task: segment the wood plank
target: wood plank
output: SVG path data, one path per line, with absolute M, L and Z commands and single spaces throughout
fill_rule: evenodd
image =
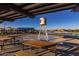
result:
M 30 51 L 21 51 L 23 50 L 16 52 L 16 56 L 32 56 L 34 54 Z
M 61 38 L 54 40 L 50 41 L 46 41 L 34 40 L 25 40 L 27 41 L 22 44 L 32 46 L 36 47 L 40 47 L 41 48 L 46 46 L 53 45 L 63 42 L 67 40 L 70 40 L 68 39 Z
M 65 41 L 68 43 L 79 44 L 79 40 L 77 39 L 73 39 L 75 40 Z

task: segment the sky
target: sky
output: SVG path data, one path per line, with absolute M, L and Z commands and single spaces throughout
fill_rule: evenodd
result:
M 16 28 L 21 27 L 25 27 L 23 28 L 28 27 L 26 28 L 30 27 L 28 28 L 34 27 L 35 29 L 39 29 L 40 25 L 39 26 L 40 20 L 39 22 L 40 17 L 45 17 L 47 21 L 47 23 L 46 28 L 49 29 L 79 29 L 79 12 L 74 12 L 70 10 L 66 10 L 57 12 L 48 13 L 44 14 L 35 16 L 35 18 L 25 18 L 17 19 L 13 22 L 7 22 L 7 21 L 0 24 L 0 26 L 1 28 L 5 26 L 6 27 L 14 27 Z

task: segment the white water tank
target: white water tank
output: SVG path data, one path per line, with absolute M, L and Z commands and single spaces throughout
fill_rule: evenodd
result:
M 43 17 L 41 17 L 40 20 L 40 24 L 41 26 L 45 26 L 46 24 L 46 19 Z

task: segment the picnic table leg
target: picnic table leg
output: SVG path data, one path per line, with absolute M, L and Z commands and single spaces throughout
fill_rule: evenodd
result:
M 22 50 L 24 50 L 24 45 L 22 43 Z
M 55 49 L 55 56 L 57 56 L 57 51 Z
M 1 45 L 1 52 L 3 49 L 3 45 Z
M 13 39 L 13 43 L 15 46 L 15 36 Z
M 4 39 L 2 42 L 1 49 L 2 52 L 4 44 Z
M 13 43 L 15 46 L 15 36 L 13 39 Z
M 55 55 L 56 57 L 57 55 L 57 46 L 56 44 Z
M 53 53 L 54 53 L 55 57 L 57 54 L 56 48 L 57 49 L 56 45 L 53 46 L 48 48 L 49 51 Z
M 23 43 L 22 45 L 22 50 L 26 50 L 25 47 L 26 47 Z
M 12 44 L 12 40 L 10 40 L 10 44 Z

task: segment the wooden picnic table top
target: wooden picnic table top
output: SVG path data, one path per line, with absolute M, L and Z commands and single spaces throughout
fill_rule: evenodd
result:
M 14 38 L 14 39 L 21 36 L 19 35 L 10 35 L 7 37 Z
M 32 56 L 34 54 L 30 51 L 21 51 L 23 50 L 19 51 L 15 53 L 17 57 L 18 56 Z
M 37 40 L 28 40 L 22 44 L 32 46 L 36 47 L 40 47 L 49 45 L 53 44 L 47 41 L 43 41 Z
M 22 44 L 35 47 L 40 47 L 41 48 L 46 46 L 55 45 L 62 42 L 66 41 L 66 39 L 55 39 L 57 40 L 47 41 L 35 40 L 27 40 Z
M 0 41 L 6 40 L 10 40 L 12 38 L 8 37 L 0 37 Z
M 79 39 L 73 39 L 75 40 L 66 41 L 67 43 L 78 44 L 79 44 Z
M 9 35 L 9 37 L 17 37 L 21 35 L 19 35 Z

